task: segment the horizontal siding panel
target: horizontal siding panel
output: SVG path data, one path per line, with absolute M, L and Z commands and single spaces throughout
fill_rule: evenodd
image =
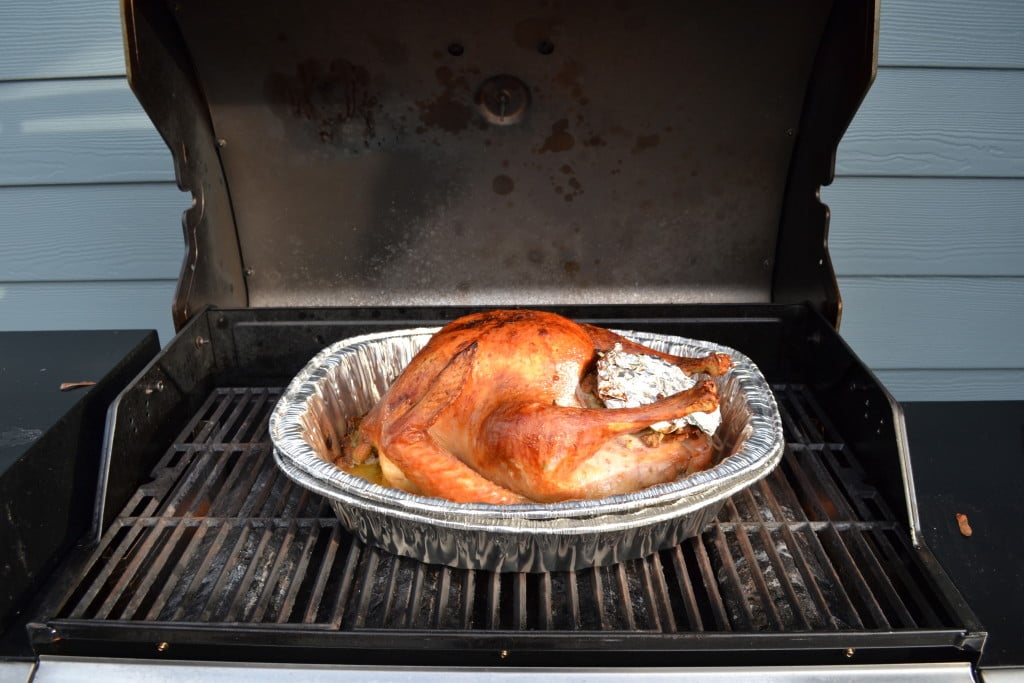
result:
M 868 366 L 874 369 L 1022 369 L 1024 363 L 1024 278 L 844 277 L 838 281 L 843 300 L 842 335 Z
M 830 250 L 836 271 L 841 275 L 933 275 L 1024 276 L 1024 179 L 896 178 L 840 178 L 831 186 L 822 188 L 822 198 L 831 208 Z
M 119 3 L 115 0 L 96 2 L 77 0 L 57 0 L 42 2 L 31 0 L 4 0 L 0 5 L 0 80 L 125 75 L 124 53 L 122 45 Z
M 1024 400 L 1024 369 L 996 370 L 887 370 L 876 373 L 879 379 L 898 401 L 971 401 Z
M 876 80 L 840 144 L 837 156 L 837 175 L 1024 177 L 1024 71 L 1010 71 L 880 68 Z
M 162 346 L 173 337 L 171 305 L 176 284 L 174 280 L 148 281 L 51 283 L 0 283 L 0 330 L 121 329 L 157 329 Z
M 885 65 L 1000 67 L 1024 68 L 1024 4 L 1016 0 L 885 0 L 881 7 L 879 47 L 879 63 Z M 0 2 L 0 79 L 37 79 L 125 74 L 118 2 L 83 2 L 79 0 L 58 0 L 42 3 L 25 0 Z M 46 35 L 46 41 L 38 40 L 39 35 Z
M 91 183 L 109 183 L 139 181 L 168 181 L 174 179 L 172 158 L 165 144 L 129 89 L 124 78 L 0 83 L 0 185 Z
M 1024 68 L 1024 3 L 1016 0 L 883 0 L 881 4 L 879 48 L 879 63 L 883 65 L 967 67 L 982 68 Z
M 1024 4 L 1016 0 L 885 0 L 881 7 L 879 47 L 879 63 L 885 65 L 1001 67 L 1024 67 Z M 37 79 L 125 74 L 119 3 L 62 0 L 40 3 L 27 0 L 0 2 L 0 79 Z M 37 40 L 40 35 L 46 35 L 46 41 Z
M 883 69 L 840 146 L 837 167 L 838 175 L 874 175 L 1024 177 L 1024 71 L 968 71 L 917 69 Z M 122 78 L 40 82 L 0 83 L 0 185 L 140 181 L 164 181 L 174 179 L 170 154 Z
M 190 196 L 179 191 L 173 184 L 73 185 L 0 188 L 0 201 L 5 217 L 0 226 L 0 281 L 53 281 L 178 278 L 184 254 L 184 241 L 181 229 L 181 215 L 191 202 Z

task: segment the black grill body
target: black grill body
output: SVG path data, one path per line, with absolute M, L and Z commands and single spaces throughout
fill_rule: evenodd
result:
M 732 497 L 701 535 L 641 560 L 574 572 L 503 574 L 427 565 L 362 545 L 341 528 L 326 501 L 289 481 L 273 464 L 266 420 L 286 381 L 325 343 L 374 330 L 440 323 L 467 312 L 462 309 L 210 310 L 197 317 L 125 392 L 112 410 L 105 476 L 91 538 L 64 566 L 36 607 L 29 630 L 34 653 L 314 662 L 440 664 L 621 665 L 641 654 L 646 665 L 975 660 L 985 635 L 927 548 L 912 544 L 915 513 L 907 504 L 897 434 L 899 411 L 823 318 L 807 306 L 769 306 L 579 307 L 559 312 L 600 324 L 721 340 L 753 357 L 773 387 L 783 416 L 786 446 L 783 462 L 768 478 Z

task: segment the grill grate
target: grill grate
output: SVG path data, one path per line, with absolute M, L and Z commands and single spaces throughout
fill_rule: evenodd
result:
M 775 385 L 788 445 L 781 465 L 771 475 L 727 501 L 718 518 L 699 536 L 648 558 L 602 568 L 542 574 L 500 574 L 427 565 L 363 546 L 342 530 L 325 501 L 292 483 L 273 465 L 266 421 L 281 390 L 237 388 L 215 390 L 101 539 L 60 608 L 57 619 L 166 623 L 291 624 L 326 630 L 433 629 L 537 631 L 752 632 L 920 629 L 952 627 L 957 620 L 928 589 L 927 576 L 896 519 L 808 390 L 802 385 Z

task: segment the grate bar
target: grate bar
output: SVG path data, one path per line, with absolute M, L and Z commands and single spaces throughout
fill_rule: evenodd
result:
M 826 430 L 823 422 L 819 420 L 817 415 L 812 416 L 808 410 L 805 403 L 803 393 L 799 391 L 786 392 L 786 396 L 788 403 L 800 424 L 805 437 L 802 441 L 809 443 L 823 443 L 826 439 Z
M 123 574 L 126 578 L 115 583 L 105 599 L 94 613 L 94 618 L 105 619 L 109 617 L 115 605 L 132 586 L 134 577 L 139 570 L 150 559 L 149 552 L 162 535 L 165 525 L 159 523 L 150 527 L 144 527 L 145 531 L 141 533 L 128 549 L 124 557 L 127 561 Z
M 609 569 L 609 573 L 614 572 L 618 584 L 619 592 L 624 598 L 621 602 L 626 629 L 632 631 L 637 629 L 636 618 L 633 606 L 632 596 L 633 592 L 630 587 L 625 564 L 620 563 Z M 613 602 L 610 595 L 604 596 L 609 602 Z
M 252 614 L 245 620 L 262 623 L 272 599 L 275 595 L 274 587 L 279 585 L 283 581 L 287 586 L 288 577 L 281 576 L 281 569 L 285 562 L 297 534 L 297 525 L 293 519 L 285 533 L 281 543 L 277 546 L 276 555 L 263 583 L 259 599 Z
M 803 585 L 814 604 L 816 609 L 812 616 L 818 615 L 814 628 L 829 627 L 834 626 L 835 618 L 823 594 L 820 583 L 803 552 L 792 529 L 787 525 L 779 526 L 781 536 L 793 559 L 796 568 L 803 580 Z M 834 589 L 838 587 L 838 582 L 832 585 Z M 773 535 L 766 530 L 770 537 Z M 813 627 L 808 623 L 807 628 Z M 796 600 L 795 595 L 791 599 Z
M 537 579 L 538 587 L 538 594 L 536 612 L 538 619 L 538 628 L 546 631 L 554 628 L 554 620 L 552 600 L 552 575 L 549 573 L 539 574 Z
M 486 609 L 488 629 L 495 630 L 500 628 L 500 599 L 501 595 L 500 574 L 493 572 L 487 572 L 486 595 Z
M 396 600 L 399 596 L 399 577 L 403 561 L 403 558 L 380 553 L 381 559 L 388 567 L 386 571 L 388 577 L 387 582 L 387 586 L 384 590 L 384 601 L 379 611 L 383 616 L 385 626 L 394 626 L 399 624 L 395 618 Z
M 303 623 L 317 623 L 316 617 L 319 610 L 323 594 L 340 544 L 341 533 L 341 527 L 337 524 L 332 530 L 324 556 L 319 564 L 317 575 L 312 588 L 306 612 L 303 617 Z
M 294 609 L 302 583 L 301 578 L 306 576 L 307 567 L 311 559 L 313 549 L 315 548 L 323 528 L 321 524 L 314 524 L 310 528 L 306 541 L 298 555 L 299 559 L 292 576 L 289 580 L 289 586 L 277 615 L 276 623 L 286 623 Z
M 245 461 L 245 466 L 240 462 L 233 470 L 221 487 L 222 495 L 215 496 L 208 512 L 208 516 L 232 516 L 232 510 L 241 510 L 248 496 L 256 479 L 266 468 L 270 450 L 257 445 L 242 448 L 239 458 Z
M 742 525 L 738 525 L 732 530 L 746 562 L 754 584 L 758 590 L 753 592 L 759 599 L 774 630 L 781 630 L 785 624 L 772 598 L 773 590 L 768 586 L 767 579 L 753 548 L 749 537 Z M 777 579 L 781 584 L 785 579 L 784 574 L 779 574 Z
M 670 551 L 677 584 L 681 595 L 686 617 L 685 626 L 686 630 L 695 631 L 704 631 L 704 625 L 689 576 L 686 561 L 683 555 L 683 546 L 677 546 Z
M 474 610 L 475 602 L 474 598 L 475 594 L 477 577 L 477 572 L 473 570 L 469 570 L 464 574 L 461 597 L 462 601 L 462 611 L 460 627 L 464 629 L 470 629 L 474 627 Z
M 915 621 L 884 570 L 873 553 L 869 549 L 863 536 L 858 529 L 850 529 L 844 534 L 853 540 L 853 544 L 847 543 L 847 547 L 851 547 L 856 554 L 856 559 L 859 567 L 867 569 L 875 580 L 875 585 L 881 589 L 881 596 L 888 600 L 893 612 L 900 620 L 902 626 L 910 628 L 916 626 Z
M 528 626 L 527 583 L 527 575 L 523 573 L 511 574 L 512 592 L 512 628 L 519 630 L 527 630 Z
M 356 571 L 362 557 L 367 554 L 362 543 L 352 539 L 349 544 L 340 584 L 334 605 L 330 613 L 331 617 L 328 623 L 334 628 L 340 628 L 345 616 L 345 606 L 354 587 Z
M 111 577 L 125 555 L 134 543 L 136 539 L 143 531 L 144 527 L 136 525 L 126 527 L 119 524 L 114 524 L 114 533 L 107 532 L 110 540 L 117 540 L 118 531 L 124 531 L 125 535 L 121 538 L 120 542 L 113 545 L 114 549 L 113 553 L 103 566 L 100 572 L 92 581 L 89 587 L 71 614 L 71 618 L 84 618 L 90 606 Z
M 265 586 L 257 577 L 261 575 L 265 569 L 264 564 L 268 556 L 280 555 L 280 544 L 270 542 L 280 533 L 280 529 L 261 527 L 257 536 L 256 546 L 248 562 L 248 568 L 240 581 L 236 579 L 232 572 L 228 591 L 225 594 L 225 598 L 237 591 L 238 599 L 226 604 L 224 621 L 233 622 L 240 622 L 244 620 L 244 615 L 253 608 L 252 598 L 260 593 L 260 589 Z M 229 587 L 237 584 L 237 590 Z M 252 545 L 250 540 L 247 546 Z
M 581 618 L 580 597 L 576 572 L 569 572 L 565 574 L 567 593 L 571 618 L 570 627 L 573 630 L 580 630 L 581 626 Z
M 163 584 L 162 588 L 156 597 L 153 604 L 144 619 L 150 621 L 157 619 L 168 603 L 190 562 L 179 561 Z M 182 523 L 181 528 L 191 528 L 195 530 L 188 544 L 181 554 L 181 558 L 193 558 L 197 548 L 199 548 L 209 528 L 208 524 L 198 524 L 192 527 Z
M 655 554 L 650 557 L 650 564 L 643 562 L 639 563 L 645 576 L 645 582 L 650 588 L 650 594 L 648 598 L 657 608 L 654 612 L 657 618 L 657 628 L 665 632 L 674 633 L 677 629 L 665 574 L 660 555 Z
M 261 424 L 260 416 L 265 412 L 265 405 L 269 398 L 270 394 L 266 389 L 247 389 L 251 405 L 245 416 L 230 440 L 230 443 L 236 445 L 246 441 L 243 436 L 254 427 L 258 430 Z
M 202 585 L 202 580 L 208 576 L 208 572 L 216 554 L 216 550 L 222 546 L 228 535 L 230 528 L 229 524 L 220 524 L 219 529 L 211 545 L 211 550 L 207 552 L 198 569 L 192 576 L 184 593 L 185 598 L 180 603 L 171 620 L 176 621 L 180 620 L 187 605 L 193 603 Z
M 214 443 L 224 443 L 226 435 L 240 418 L 247 405 L 247 392 L 234 390 L 229 393 L 225 403 L 229 406 L 234 406 L 211 440 Z
M 762 491 L 766 492 L 768 500 L 776 505 L 773 509 L 777 511 L 779 520 L 806 522 L 810 521 L 804 510 L 796 493 L 785 476 L 783 467 L 780 465 L 761 481 Z M 787 452 L 782 459 L 784 463 L 789 456 L 787 444 Z
M 794 454 L 794 458 L 799 461 L 815 489 L 826 493 L 826 500 L 829 504 L 828 517 L 833 520 L 862 519 L 866 521 L 873 521 L 871 516 L 864 510 L 862 515 L 856 514 L 849 503 L 845 494 L 836 483 L 834 478 L 822 463 L 822 458 L 809 457 L 806 452 L 798 456 Z
M 825 435 L 836 437 L 840 442 L 843 440 L 839 439 L 839 432 L 810 390 L 804 385 L 794 385 L 786 392 L 795 398 L 794 400 L 807 407 L 808 411 L 822 428 Z
M 832 526 L 828 526 L 825 532 L 825 538 L 830 540 L 828 546 L 823 545 L 826 549 L 826 553 L 837 562 L 837 570 L 842 572 L 843 576 L 849 577 L 849 583 L 853 584 L 853 596 L 860 601 L 862 608 L 856 610 L 860 615 L 861 621 L 867 626 L 875 628 L 887 629 L 891 628 L 889 621 L 867 583 L 858 566 L 850 554 L 839 530 Z M 867 611 L 873 622 L 870 626 L 864 619 L 863 609 Z M 832 552 L 828 552 L 828 547 L 834 548 Z
M 380 599 L 387 596 L 375 595 L 370 583 L 378 578 L 377 570 L 381 557 L 375 548 L 368 548 L 363 554 L 364 564 L 360 573 L 362 580 L 358 590 L 359 600 L 354 615 L 353 628 L 360 628 L 365 627 L 371 601 L 376 597 Z
M 255 511 L 263 507 L 270 493 L 272 486 L 278 476 L 277 467 L 266 467 L 260 470 L 251 492 L 238 512 L 238 517 L 256 517 Z
M 743 590 L 743 583 L 736 566 L 733 555 L 728 546 L 728 540 L 725 533 L 720 524 L 716 523 L 713 526 L 713 540 L 720 566 L 719 575 L 719 582 L 726 585 L 733 599 L 732 602 L 736 610 L 732 616 L 734 620 L 743 621 L 742 626 L 746 629 L 750 630 L 754 629 L 755 621 L 750 606 L 747 592 Z
M 157 578 L 168 566 L 168 560 L 173 550 L 177 548 L 185 531 L 188 527 L 184 525 L 173 525 L 170 535 L 162 544 L 162 548 L 153 562 L 149 564 L 148 568 L 137 585 L 132 592 L 132 596 L 122 612 L 122 619 L 133 619 L 144 600 L 150 593 Z M 169 525 L 163 524 L 164 529 Z
M 231 391 L 226 389 L 217 389 L 211 399 L 212 406 L 215 406 L 214 411 L 206 420 L 201 419 L 196 426 L 199 427 L 199 432 L 186 439 L 185 442 L 200 445 L 205 444 L 211 434 L 218 424 L 230 405 L 230 401 Z
M 810 521 L 831 521 L 835 518 L 831 517 L 824 507 L 818 491 L 810 477 L 792 451 L 787 449 L 781 465 L 791 474 L 791 480 L 797 486 L 793 490 L 802 510 Z
M 727 631 L 732 630 L 732 625 L 725 608 L 725 603 L 718 586 L 717 578 L 711 564 L 709 555 L 704 540 L 704 535 L 700 535 L 693 540 L 692 545 L 703 580 L 703 584 L 708 594 L 717 629 Z
M 211 393 L 193 416 L 188 421 L 180 434 L 173 447 L 174 450 L 182 451 L 186 448 L 181 444 L 193 442 L 189 435 L 196 435 L 200 429 L 204 429 L 199 426 L 205 416 L 208 416 L 222 400 L 223 390 L 214 390 Z M 164 459 L 172 457 L 173 453 L 169 452 Z M 204 424 L 204 428 L 210 425 Z
M 805 435 L 797 422 L 793 417 L 789 409 L 789 402 L 787 399 L 790 395 L 789 391 L 780 395 L 776 393 L 777 405 L 783 425 L 786 443 L 795 442 L 806 444 L 815 442 Z
M 923 616 L 923 626 L 936 627 L 941 625 L 940 619 L 919 587 L 919 582 L 912 579 L 904 560 L 900 556 L 887 538 L 888 533 L 895 533 L 894 530 L 870 530 L 865 532 L 875 541 L 875 546 L 881 549 L 888 566 L 892 567 L 895 572 L 900 579 L 903 589 L 908 593 Z M 909 552 L 909 541 L 904 541 L 904 551 Z
M 237 527 L 239 531 L 235 540 L 219 567 L 212 576 L 217 578 L 207 599 L 205 608 L 200 612 L 199 621 L 210 621 L 215 611 L 226 586 L 231 577 L 230 567 L 234 566 L 245 569 L 245 565 L 238 561 L 239 557 L 246 545 L 251 534 L 252 528 L 248 526 Z M 211 554 L 211 559 L 220 555 L 215 548 Z M 225 528 L 230 529 L 230 525 L 224 524 Z M 232 560 L 236 560 L 233 564 Z
M 438 585 L 436 606 L 430 623 L 435 628 L 439 628 L 445 624 L 445 616 L 448 610 L 451 587 L 451 573 L 447 567 L 440 567 L 438 570 Z M 466 625 L 461 628 L 468 628 Z

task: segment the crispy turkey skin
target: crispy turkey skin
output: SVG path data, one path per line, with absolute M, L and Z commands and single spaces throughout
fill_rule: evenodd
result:
M 732 366 L 728 357 L 718 353 L 699 359 L 672 356 L 651 350 L 602 328 L 577 323 L 553 313 L 527 310 L 497 310 L 465 316 L 443 327 L 415 357 L 358 426 L 360 445 L 352 451 L 353 465 L 363 461 L 375 447 L 387 483 L 407 491 L 461 502 L 514 503 L 597 498 L 639 490 L 706 467 L 712 453 L 706 436 L 694 428 L 653 440 L 644 430 L 653 423 L 682 417 L 692 412 L 711 412 L 719 405 L 714 382 L 705 379 L 691 389 L 638 408 L 609 409 L 588 407 L 580 383 L 598 356 L 619 342 L 627 352 L 656 355 L 693 374 L 721 375 Z

